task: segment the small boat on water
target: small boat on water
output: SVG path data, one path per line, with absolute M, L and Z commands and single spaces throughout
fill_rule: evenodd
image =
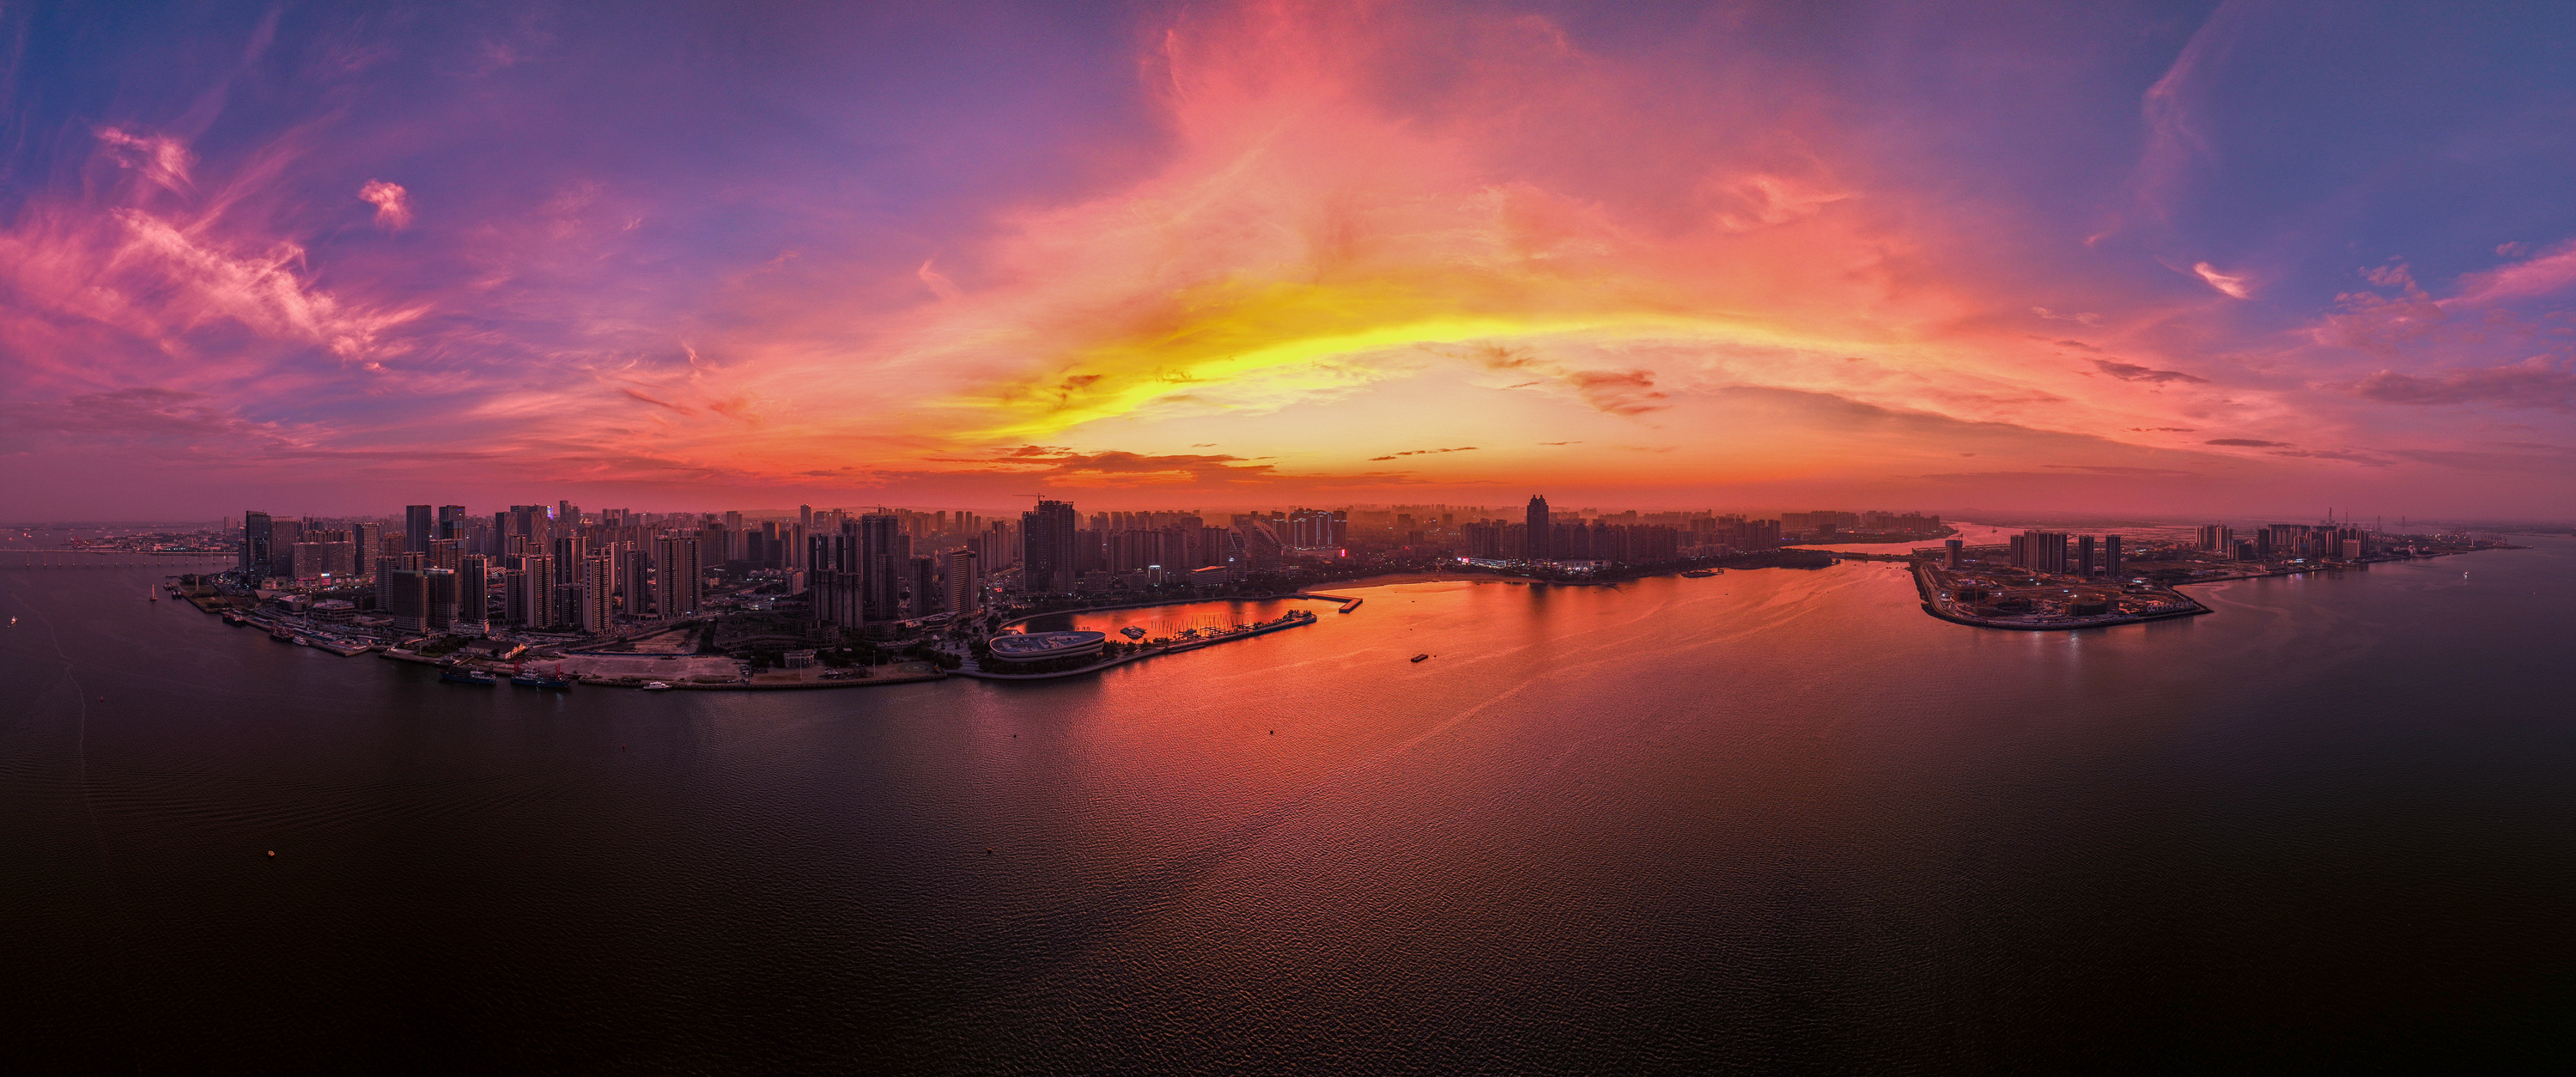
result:
M 295 635 L 287 628 L 280 626 L 271 629 L 270 635 L 275 641 L 292 643 L 297 642 Z
M 1120 634 L 1125 636 L 1132 640 L 1142 640 L 1146 634 L 1146 630 L 1138 626 L 1131 625 L 1119 630 Z
M 1427 660 L 1430 656 L 1427 652 L 1413 657 L 1410 661 L 1414 663 L 1419 663 Z
M 562 676 L 530 672 L 520 672 L 510 678 L 512 685 L 542 689 L 567 690 L 573 687 L 575 682 Z
M 1686 571 L 1682 573 L 1682 577 L 1696 579 L 1713 577 L 1714 575 L 1721 574 L 1723 570 L 1714 569 Z
M 494 676 L 470 669 L 452 668 L 442 672 L 440 679 L 444 682 L 483 686 L 495 686 L 499 681 Z
M 663 682 L 648 682 L 642 686 L 641 690 L 646 691 L 665 691 L 670 690 L 672 686 Z

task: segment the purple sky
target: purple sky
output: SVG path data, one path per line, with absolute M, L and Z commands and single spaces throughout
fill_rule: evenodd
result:
M 1817 506 L 2313 516 L 2329 504 L 2392 516 L 2576 517 L 2576 7 L 2565 5 L 1394 5 L 1005 6 L 45 5 L 0 8 L 0 437 L 14 519 L 379 511 L 401 503 L 581 502 L 658 509 L 884 504 L 1000 510 L 1042 490 L 1104 508 L 1515 501 L 1540 488 L 1566 504 L 1767 508 Z

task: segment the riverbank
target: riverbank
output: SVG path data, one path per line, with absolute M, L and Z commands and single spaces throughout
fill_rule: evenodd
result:
M 1034 620 L 1050 617 L 1062 617 L 1129 610 L 1216 603 L 1255 602 L 1297 600 L 1343 602 L 1349 599 L 1302 592 L 1253 596 L 1224 596 L 1197 598 L 1179 598 L 1051 611 L 1029 614 L 999 622 L 997 628 L 1010 629 Z
M 982 680 L 1005 681 L 1037 681 L 1088 675 L 1126 664 L 1156 657 L 1187 652 L 1285 630 L 1318 623 L 1320 619 L 1309 613 L 1304 618 L 1260 625 L 1247 630 L 1165 646 L 1121 656 L 1076 669 L 1026 674 L 1013 674 L 963 669 L 952 671 L 955 676 Z

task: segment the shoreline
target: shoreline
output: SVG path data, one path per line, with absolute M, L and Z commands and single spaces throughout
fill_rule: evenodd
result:
M 2069 631 L 2137 624 L 2195 616 L 2215 612 L 2188 596 L 2181 596 L 2191 603 L 2190 608 L 2140 614 L 2104 615 L 2085 619 L 2043 623 L 2013 622 L 1959 615 L 1940 609 L 1933 595 L 1926 571 L 1929 566 L 1919 561 L 1914 563 L 1909 572 L 1917 586 L 1922 610 L 1936 619 L 1969 627 L 2022 631 Z
M 2455 550 L 2383 561 L 2369 561 L 2266 572 L 2245 573 L 2193 580 L 2165 585 L 2167 590 L 2191 603 L 2191 608 L 2140 614 L 2104 615 L 2099 617 L 2044 623 L 2005 621 L 1961 615 L 1942 610 L 1934 597 L 1926 570 L 1932 566 L 1929 562 L 1914 559 L 1908 571 L 1917 587 L 1921 610 L 1933 618 L 1968 627 L 2016 631 L 2071 631 L 2149 623 L 2217 612 L 2180 590 L 2185 587 L 2240 581 L 2307 575 L 2328 575 L 2376 564 L 2400 564 L 2468 553 L 2475 551 Z
M 964 669 L 949 671 L 944 675 L 980 680 L 1024 682 L 1056 679 L 1093 674 L 1118 666 L 1151 658 L 1187 652 L 1251 638 L 1270 633 L 1320 623 L 1321 619 L 1310 615 L 1306 619 L 1255 627 L 1248 631 L 1172 645 L 1154 650 L 1125 655 L 1096 664 L 1075 669 L 1031 674 L 1010 674 Z

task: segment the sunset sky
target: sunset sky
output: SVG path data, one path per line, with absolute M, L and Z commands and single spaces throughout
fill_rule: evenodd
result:
M 576 502 L 654 510 L 877 504 L 1004 511 L 1048 491 L 1090 507 L 1275 507 L 1407 502 L 1745 508 L 2034 509 L 2252 515 L 2576 516 L 2576 5 L 1645 4 L 427 5 L 11 5 L 0 9 L 0 428 L 12 520 L 376 511 L 406 502 Z

